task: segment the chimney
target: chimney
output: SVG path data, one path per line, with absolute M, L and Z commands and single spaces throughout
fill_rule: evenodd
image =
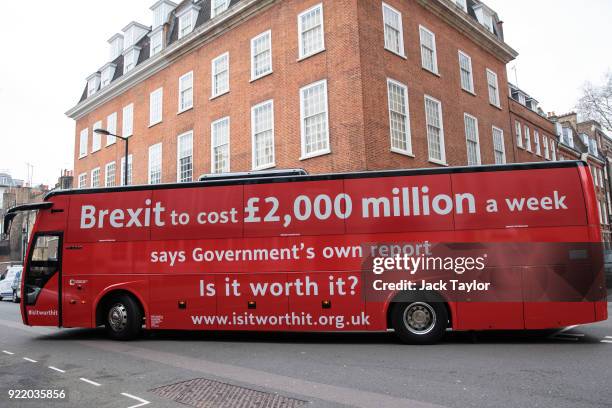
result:
M 497 22 L 497 29 L 499 38 L 503 41 L 504 41 L 504 27 L 503 29 L 504 22 L 500 20 L 500 21 Z

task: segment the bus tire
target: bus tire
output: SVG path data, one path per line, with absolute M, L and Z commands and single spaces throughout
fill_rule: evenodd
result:
M 107 307 L 104 313 L 105 325 L 109 337 L 116 340 L 130 340 L 135 338 L 141 333 L 143 316 L 140 308 L 136 301 L 130 295 L 122 294 L 112 298 L 106 303 Z
M 445 334 L 448 323 L 448 314 L 444 303 L 438 302 L 414 301 L 409 303 L 399 303 L 394 305 L 391 317 L 392 325 L 396 334 L 403 343 L 410 344 L 433 344 L 442 339 Z

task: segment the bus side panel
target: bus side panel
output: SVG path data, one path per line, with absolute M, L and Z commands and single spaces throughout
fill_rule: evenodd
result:
M 70 200 L 70 207 L 65 237 L 65 242 L 74 243 L 81 243 L 107 241 L 118 241 L 130 242 L 150 239 L 150 229 L 145 224 L 145 215 L 150 207 L 151 191 L 132 191 L 130 192 L 120 192 L 85 194 L 73 195 Z M 136 216 L 132 217 L 128 209 L 135 211 Z M 117 227 L 111 227 L 112 223 Z
M 218 329 L 218 323 L 210 323 L 209 317 L 212 318 L 217 312 L 217 296 L 210 291 L 210 283 L 215 284 L 215 275 L 211 274 L 161 274 L 150 276 L 150 314 L 148 318 L 152 329 Z M 180 303 L 184 301 L 184 306 Z
M 526 328 L 533 329 L 560 327 L 577 324 L 590 323 L 600 320 L 600 315 L 597 311 L 597 302 L 526 302 Z M 599 220 L 595 194 L 592 179 L 587 167 L 579 166 L 576 170 L 581 188 L 580 196 L 583 201 L 583 205 L 579 206 L 585 214 L 583 226 L 579 232 L 573 231 L 560 232 L 559 235 L 566 241 L 570 240 L 576 242 L 601 242 L 600 228 L 598 224 Z M 593 279 L 601 281 L 600 286 L 605 287 L 602 280 L 603 274 L 597 272 Z M 556 274 L 551 270 L 550 278 L 554 278 Z M 568 184 L 572 179 L 565 178 Z
M 578 324 L 591 323 L 597 320 L 595 315 L 594 306 L 594 302 L 530 302 L 526 304 L 526 329 L 540 329 L 555 328 Z
M 472 174 L 452 174 L 453 192 L 478 191 L 476 208 L 486 208 L 487 200 L 494 199 L 498 205 L 498 211 L 482 214 L 477 217 L 469 214 L 459 214 L 455 216 L 458 241 L 479 241 L 485 243 L 508 242 L 543 242 L 566 241 L 570 238 L 579 242 L 589 240 L 584 227 L 587 221 L 583 196 L 582 179 L 577 168 L 548 169 L 483 173 L 476 177 Z M 524 302 L 500 302 L 493 303 L 458 303 L 458 316 L 455 328 L 464 330 L 509 329 L 556 327 L 562 322 L 576 320 L 593 321 L 593 307 L 591 303 L 574 302 L 567 304 Z M 526 272 L 525 266 L 513 273 L 524 290 L 532 290 L 534 275 Z M 509 204 L 522 201 L 526 203 L 530 198 L 533 204 L 521 211 L 511 211 Z M 551 279 L 555 276 L 554 271 L 543 270 L 538 273 L 549 273 Z
M 311 287 L 309 296 L 294 293 L 289 299 L 289 309 L 292 317 L 297 316 L 302 316 L 304 313 L 313 317 L 313 324 L 301 324 L 290 328 L 298 330 L 315 331 L 340 330 L 372 330 L 370 318 L 364 321 L 363 317 L 366 310 L 362 293 L 363 283 L 360 278 L 360 272 L 333 271 L 332 272 L 296 273 L 289 274 L 289 280 L 294 282 L 297 277 L 303 281 L 308 277 L 309 281 L 317 285 L 317 291 L 314 295 Z M 379 308 L 374 310 L 381 310 L 383 305 Z
M 287 284 L 287 273 L 240 273 L 238 274 L 229 274 L 217 275 L 215 279 L 217 288 L 217 312 L 220 317 L 228 316 L 229 321 L 218 328 L 225 330 L 286 330 L 290 327 L 287 324 L 276 319 L 273 323 L 268 321 L 270 316 L 285 316 L 289 311 L 289 301 L 287 296 L 257 295 L 253 294 L 251 290 L 252 285 L 270 285 L 274 283 Z

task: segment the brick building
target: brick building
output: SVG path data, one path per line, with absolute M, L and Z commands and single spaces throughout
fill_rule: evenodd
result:
M 579 122 L 577 113 L 573 112 L 559 116 L 552 114 L 549 117 L 555 124 L 559 140 L 558 152 L 560 160 L 582 160 L 587 162 L 591 171 L 593 182 L 598 198 L 598 206 L 602 228 L 603 239 L 607 242 L 612 242 L 612 230 L 610 225 L 612 206 L 610 200 L 610 182 L 608 172 L 608 162 L 601 147 L 609 144 L 608 139 L 597 123 L 593 121 Z
M 510 122 L 514 132 L 514 161 L 518 162 L 557 161 L 557 146 L 558 142 L 555 125 L 544 113 L 539 107 L 538 101 L 513 84 L 509 84 L 510 103 L 509 101 Z
M 188 181 L 206 173 L 281 168 L 304 168 L 311 173 L 511 162 L 522 156 L 515 147 L 509 112 L 526 119 L 547 136 L 550 132 L 533 112 L 521 112 L 510 97 L 505 65 L 518 54 L 503 41 L 503 26 L 495 12 L 479 1 L 465 0 L 186 0 L 178 4 L 161 0 L 152 5 L 152 26 L 132 22 L 109 40 L 111 54 L 105 65 L 88 77 L 81 100 L 66 114 L 76 120 L 75 185 L 79 187 L 118 185 L 122 179 L 123 141 L 93 133 L 93 129 L 102 128 L 129 138 L 128 176 L 131 184 Z

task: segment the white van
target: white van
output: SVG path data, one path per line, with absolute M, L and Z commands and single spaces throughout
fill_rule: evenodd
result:
M 17 286 L 21 281 L 22 266 L 9 266 L 6 271 L 0 278 L 0 300 L 5 299 L 10 299 L 14 302 L 18 302 L 20 297 L 20 288 L 17 288 Z

